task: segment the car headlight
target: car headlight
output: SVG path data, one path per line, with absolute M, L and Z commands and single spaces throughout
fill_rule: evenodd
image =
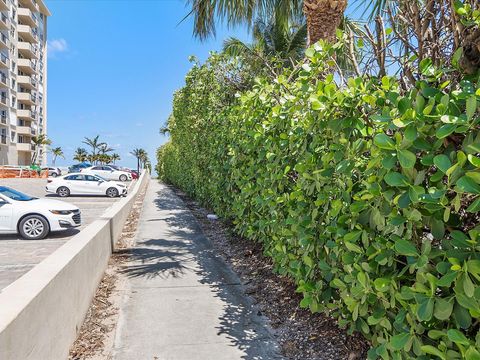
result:
M 51 213 L 58 215 L 68 215 L 72 213 L 74 211 L 68 210 L 50 210 Z

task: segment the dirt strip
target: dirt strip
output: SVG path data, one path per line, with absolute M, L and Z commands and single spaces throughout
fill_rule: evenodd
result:
M 171 188 L 186 204 L 197 219 L 203 231 L 212 243 L 215 249 L 241 278 L 243 283 L 247 285 L 247 292 L 256 302 L 263 313 L 269 320 L 281 345 L 283 354 L 288 359 L 296 360 L 315 359 L 321 360 L 340 359 L 345 360 L 366 359 L 369 346 L 363 337 L 357 334 L 349 336 L 346 331 L 337 326 L 336 320 L 323 313 L 313 314 L 309 311 L 300 308 L 301 295 L 295 292 L 296 287 L 291 280 L 277 275 L 273 272 L 273 266 L 271 260 L 263 255 L 260 245 L 236 235 L 233 231 L 232 226 L 219 220 L 212 221 L 207 218 L 208 211 L 177 189 Z
M 69 360 L 102 360 L 111 359 L 110 350 L 113 346 L 115 330 L 118 318 L 118 305 L 121 300 L 122 289 L 124 289 L 125 279 L 118 270 L 120 265 L 126 260 L 126 256 L 121 250 L 113 254 L 109 261 L 107 269 L 100 283 L 77 338 L 70 350 Z M 138 195 L 124 226 L 122 233 L 118 242 L 118 249 L 125 249 L 133 245 L 140 215 L 146 191 L 146 186 Z

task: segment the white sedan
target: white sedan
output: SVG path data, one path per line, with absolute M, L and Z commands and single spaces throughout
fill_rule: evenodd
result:
M 105 165 L 98 165 L 87 168 L 83 169 L 82 168 L 81 172 L 90 173 L 97 175 L 105 179 L 110 180 L 118 180 L 123 182 L 128 181 L 133 179 L 130 173 L 126 171 L 116 169 L 112 167 Z
M 24 238 L 30 240 L 44 239 L 50 232 L 60 231 L 80 226 L 81 224 L 81 216 L 79 208 L 75 206 L 62 201 L 50 199 L 41 199 L 30 196 L 4 186 L 0 186 L 0 234 L 12 234 L 19 233 Z
M 112 181 L 107 180 L 94 174 L 90 174 L 85 172 L 79 173 L 71 173 L 67 175 L 55 178 L 49 179 L 45 190 L 50 193 L 55 193 L 61 197 L 67 197 L 71 195 L 105 195 L 112 198 L 115 197 L 127 195 L 127 189 L 126 185 Z

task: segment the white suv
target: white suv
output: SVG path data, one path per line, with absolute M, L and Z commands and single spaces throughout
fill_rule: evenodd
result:
M 105 165 L 99 165 L 86 168 L 80 171 L 96 175 L 108 180 L 113 180 L 128 181 L 133 179 L 130 173 L 125 171 L 115 169 L 109 166 Z

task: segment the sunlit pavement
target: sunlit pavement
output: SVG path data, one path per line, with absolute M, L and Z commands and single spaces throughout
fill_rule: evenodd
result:
M 126 277 L 123 301 L 120 307 L 114 347 L 111 356 L 114 360 L 165 359 L 185 360 L 198 359 L 232 360 L 237 359 L 280 359 L 278 347 L 263 318 L 247 296 L 238 277 L 213 250 L 212 246 L 199 227 L 195 218 L 180 199 L 170 190 L 156 180 L 151 180 L 144 201 L 142 212 L 137 229 L 136 244 L 130 251 L 130 260 L 122 263 L 121 271 Z
M 87 225 L 102 215 L 106 209 L 120 198 L 111 199 L 106 197 L 73 196 L 65 199 L 60 198 L 53 194 L 46 194 L 45 187 L 47 183 L 47 179 L 0 179 L 0 185 L 7 186 L 36 197 L 46 197 L 72 203 L 80 208 L 82 215 L 82 226 L 78 228 L 61 232 L 50 234 L 46 239 L 40 240 L 23 240 L 17 235 L 0 235 L 0 291 L 32 268 L 52 253 L 72 237 L 78 233 Z

